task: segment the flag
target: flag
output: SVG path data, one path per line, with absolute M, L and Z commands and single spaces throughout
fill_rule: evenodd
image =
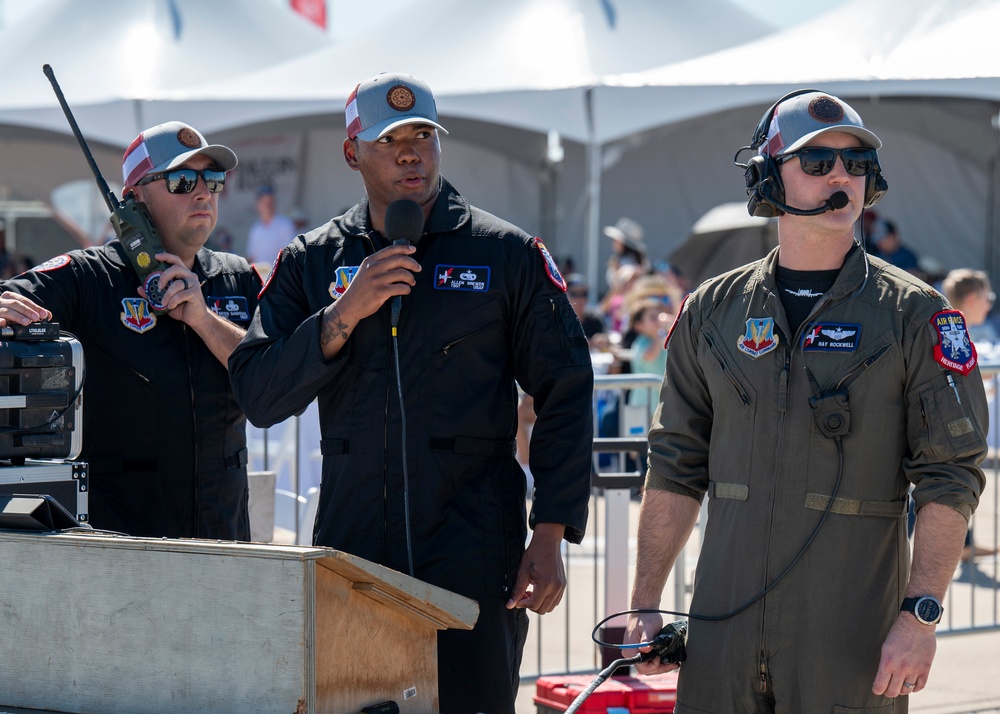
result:
M 325 30 L 327 26 L 327 19 L 326 0 L 290 0 L 291 8 L 321 28 Z

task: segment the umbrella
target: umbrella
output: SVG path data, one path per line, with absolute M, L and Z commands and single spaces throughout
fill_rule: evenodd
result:
M 697 285 L 709 278 L 761 258 L 777 245 L 777 220 L 748 216 L 745 202 L 723 203 L 711 209 L 695 223 L 686 239 L 668 256 L 668 262 L 690 278 L 692 285 Z

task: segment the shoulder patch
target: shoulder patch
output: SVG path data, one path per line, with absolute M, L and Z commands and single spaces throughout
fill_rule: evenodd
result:
M 547 276 L 554 285 L 564 292 L 567 292 L 567 285 L 554 260 L 539 237 L 535 237 L 532 242 L 539 252 L 543 260 Z
M 59 269 L 69 265 L 72 259 L 69 255 L 63 254 L 52 258 L 32 268 L 33 271 L 46 272 Z
M 282 249 L 278 254 L 267 276 L 264 280 L 261 288 L 258 294 L 258 300 L 262 299 L 272 280 L 277 273 L 284 252 Z
M 967 376 L 978 363 L 978 357 L 976 349 L 969 336 L 964 316 L 959 310 L 944 310 L 935 314 L 930 321 L 938 336 L 938 343 L 934 346 L 933 355 L 935 360 L 944 367 Z
M 690 293 L 685 295 L 676 314 L 673 322 L 666 336 L 663 348 L 667 349 L 671 337 L 684 311 Z

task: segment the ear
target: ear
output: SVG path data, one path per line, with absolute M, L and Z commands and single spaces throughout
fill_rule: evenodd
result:
M 352 170 L 359 171 L 359 166 L 357 152 L 357 141 L 348 138 L 344 140 L 343 147 L 343 152 L 346 163 Z

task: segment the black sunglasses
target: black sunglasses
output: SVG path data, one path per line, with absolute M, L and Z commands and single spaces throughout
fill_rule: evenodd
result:
M 188 194 L 194 190 L 199 176 L 203 179 L 210 193 L 220 193 L 224 188 L 227 173 L 223 170 L 207 168 L 202 170 L 197 170 L 189 168 L 182 168 L 165 172 L 148 175 L 139 181 L 137 185 L 144 185 L 163 178 L 166 182 L 168 192 L 172 194 Z
M 776 157 L 779 164 L 798 156 L 800 166 L 804 173 L 815 176 L 821 176 L 829 174 L 833 169 L 838 156 L 841 158 L 848 174 L 855 176 L 864 176 L 873 172 L 877 165 L 877 154 L 874 149 L 857 147 L 838 149 L 826 147 L 807 147 L 791 153 Z

